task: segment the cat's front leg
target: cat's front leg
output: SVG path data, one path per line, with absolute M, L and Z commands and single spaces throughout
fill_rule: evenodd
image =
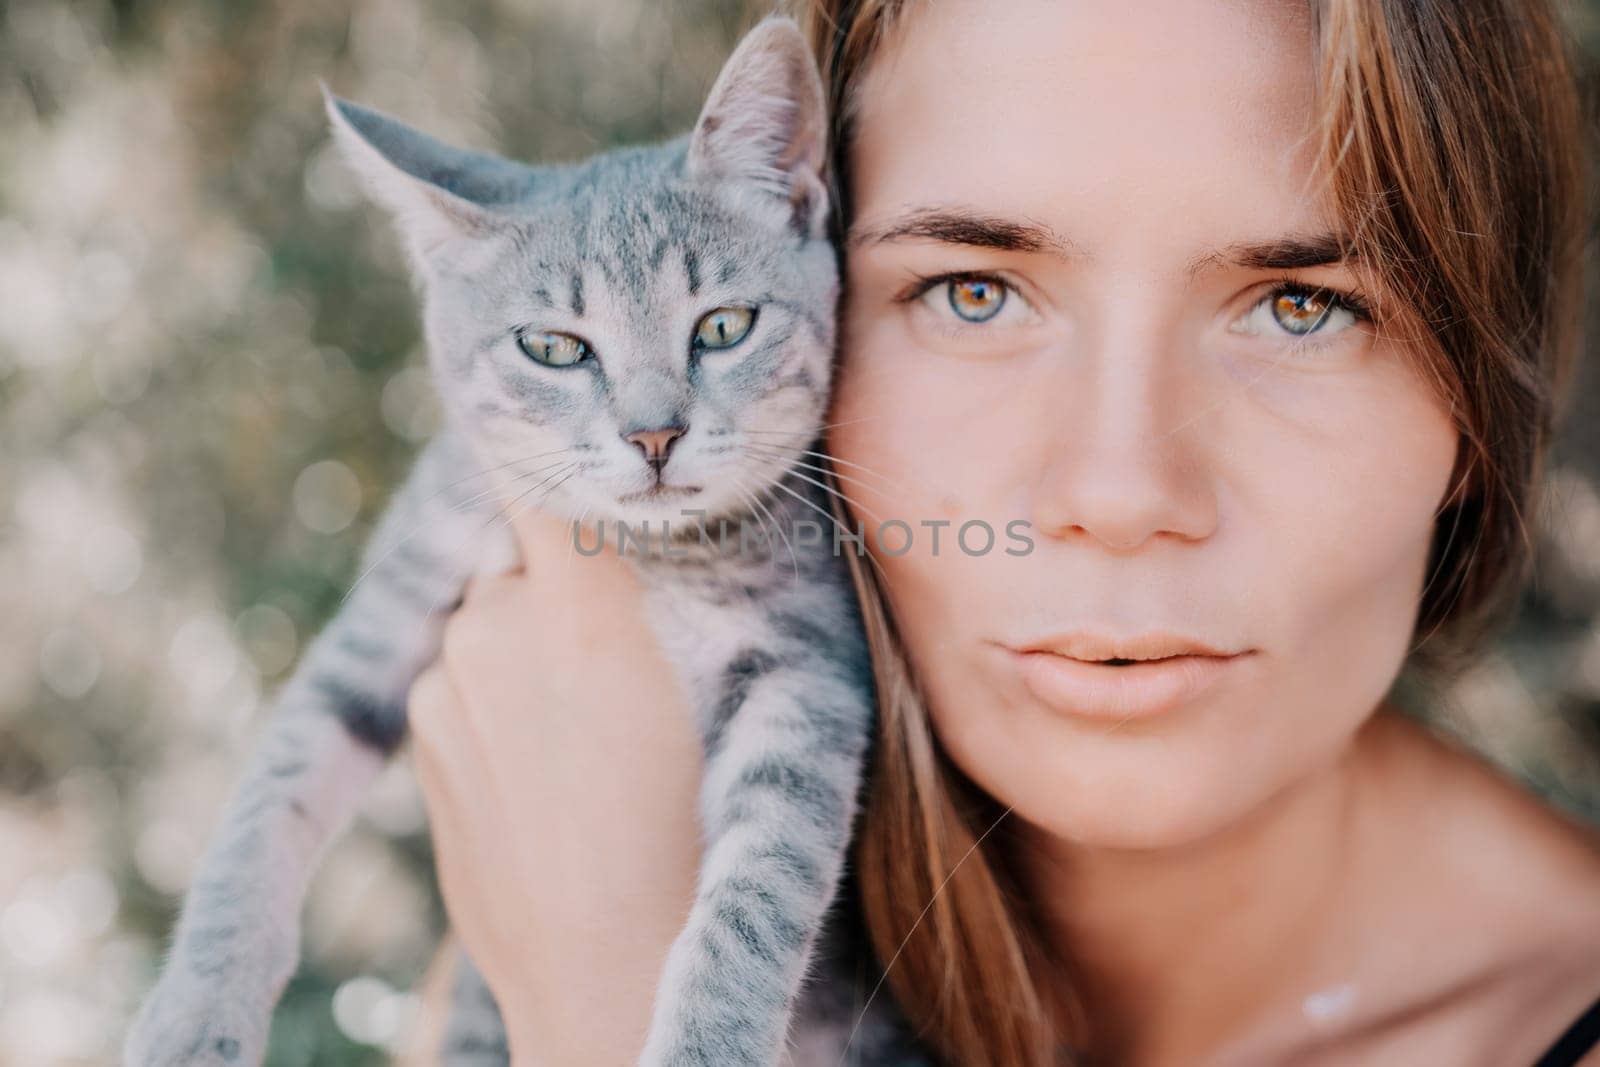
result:
M 697 894 L 687 926 L 674 943 L 666 963 L 641 1064 L 647 1067 L 768 1067 L 781 1061 L 790 1015 L 824 917 L 839 880 L 850 836 L 871 715 L 862 686 L 827 668 L 799 669 L 768 659 L 741 679 L 743 702 L 717 730 L 708 757 L 702 804 L 708 841 Z
M 319 851 L 352 811 L 361 793 L 383 765 L 383 755 L 351 735 L 338 715 L 303 703 L 275 718 L 265 742 L 226 811 L 223 830 L 204 856 L 187 898 L 160 979 L 145 1001 L 124 1046 L 124 1063 L 131 1067 L 245 1067 L 262 1061 L 272 1009 L 298 959 L 299 906 Z
M 465 573 L 487 548 L 489 533 L 476 485 L 460 478 L 472 466 L 453 440 L 445 434 L 430 444 L 380 523 L 365 557 L 366 568 L 348 600 L 312 643 L 279 696 L 263 740 L 226 808 L 189 889 L 160 978 L 143 1005 L 123 1048 L 126 1067 L 250 1067 L 263 1059 L 272 1008 L 297 963 L 300 907 L 320 854 L 349 821 L 367 787 L 400 741 L 406 727 L 405 702 L 414 675 L 437 654 L 444 613 L 459 597 Z
M 448 1023 L 439 1058 L 440 1067 L 507 1067 L 510 1061 L 509 1044 L 502 1015 L 488 985 L 467 953 L 463 950 L 457 952 Z

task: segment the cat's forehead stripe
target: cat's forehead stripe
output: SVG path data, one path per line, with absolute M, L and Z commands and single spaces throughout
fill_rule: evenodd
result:
M 701 283 L 698 257 L 692 248 L 685 248 L 684 253 L 684 264 L 688 287 L 689 295 L 698 295 Z
M 575 316 L 582 317 L 585 312 L 582 273 L 575 270 L 571 273 L 569 287 L 570 297 L 569 301 L 570 309 Z

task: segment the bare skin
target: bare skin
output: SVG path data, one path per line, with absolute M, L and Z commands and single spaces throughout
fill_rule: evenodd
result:
M 1040 851 L 1035 877 L 1051 906 L 1051 930 L 1086 975 L 1108 1062 L 1135 1064 L 1406 1064 L 1411 1063 L 1528 1064 L 1600 991 L 1596 856 L 1593 833 L 1553 814 L 1482 763 L 1386 708 L 1370 719 L 1336 766 L 1300 782 L 1266 808 L 1188 848 L 1083 860 L 1024 830 L 1015 847 Z M 1180 900 L 1168 894 L 1175 883 L 1189 890 Z
M 1129 877 L 1095 894 L 1051 866 L 1043 888 L 1064 912 L 1057 935 L 1079 947 L 1079 967 L 1097 979 L 1090 999 L 1104 1023 L 1111 1062 L 1133 1064 L 1528 1064 L 1599 989 L 1600 871 L 1592 833 L 1557 816 L 1482 764 L 1400 718 L 1380 712 L 1359 733 L 1342 770 L 1301 784 L 1310 800 L 1286 798 L 1195 850 L 1188 871 L 1169 853 L 1162 878 Z M 582 685 L 601 669 L 625 688 L 650 675 L 633 651 L 606 642 L 540 672 L 529 671 L 527 634 L 554 586 L 574 595 L 574 631 L 636 614 L 641 606 L 621 567 L 602 557 L 559 571 L 555 583 L 521 573 L 474 584 L 450 627 L 464 632 L 412 692 L 413 758 L 430 813 L 443 890 L 456 930 L 500 996 L 515 1062 L 630 1063 L 643 1043 L 653 980 L 690 903 L 699 843 L 693 803 L 700 763 L 688 719 L 664 710 L 658 690 L 626 694 Z M 1346 981 L 1358 989 L 1348 1013 L 1324 1026 L 1309 1025 L 1304 997 L 1318 991 L 1330 1005 Z M 528 549 L 558 558 L 564 532 L 532 516 L 517 524 Z M 1326 845 L 1340 833 L 1306 834 L 1349 803 L 1345 788 L 1362 798 L 1344 834 L 1362 845 Z M 570 723 L 609 721 L 615 730 L 552 730 L 536 710 L 564 696 Z M 1349 785 L 1355 765 L 1382 788 Z M 532 767 L 560 769 L 538 780 Z
M 847 486 L 863 518 L 1031 523 L 1035 549 L 1023 558 L 928 549 L 880 557 L 894 612 L 941 744 L 970 779 L 1013 810 L 996 842 L 1028 887 L 1067 984 L 1091 1005 L 1103 1062 L 1134 1067 L 1272 1064 L 1528 1064 L 1600 991 L 1600 839 L 1384 704 L 1410 646 L 1434 515 L 1456 489 L 1457 430 L 1400 341 L 1383 330 L 1385 295 L 1349 263 L 1263 267 L 1239 251 L 1330 232 L 1338 225 L 1311 190 L 1311 40 L 1295 5 L 1187 0 L 1114 5 L 949 0 L 920 7 L 868 72 L 852 166 L 855 201 L 833 451 L 862 475 Z M 693 884 L 695 764 L 671 703 L 625 676 L 650 669 L 637 641 L 596 640 L 528 671 L 529 641 L 551 627 L 550 604 L 577 630 L 639 615 L 637 596 L 600 561 L 581 560 L 552 588 L 541 575 L 504 579 L 496 597 L 471 597 L 453 622 L 479 637 L 448 645 L 422 717 L 449 725 L 466 709 L 471 730 L 418 727 L 418 760 L 455 770 L 425 777 L 447 902 L 507 1011 L 515 1048 L 534 1049 L 562 1019 L 606 1019 L 605 1048 L 581 1062 L 627 1063 L 649 1015 L 644 987 Z M 1012 654 L 1018 645 L 1075 629 L 1122 635 L 1174 630 L 1244 656 L 1216 687 L 1174 709 L 1115 720 L 1087 715 L 1032 683 Z M 1331 315 L 1308 345 L 1286 335 L 1262 300 L 1287 279 L 1311 289 L 1360 290 L 1375 318 Z M 940 288 L 906 298 L 918 275 L 979 275 L 1008 302 L 982 325 L 958 319 Z M 542 838 L 638 845 L 627 870 L 534 858 Z M 521 827 L 530 878 L 546 872 L 536 911 L 499 856 Z M 550 769 L 574 760 L 564 800 L 517 759 L 536 747 Z M 606 951 L 590 952 L 568 930 L 606 925 Z M 601 736 L 551 728 L 550 706 L 563 724 L 610 723 Z M 983 226 L 927 226 L 931 208 Z M 998 248 L 996 221 L 1033 239 Z M 569 1024 L 555 1049 L 577 1050 L 585 1036 Z M 611 983 L 633 993 L 595 1008 Z M 442 784 L 499 781 L 498 793 Z M 606 903 L 601 925 L 585 893 Z
M 457 933 L 501 1003 L 514 1063 L 634 1063 L 646 1037 L 656 982 L 673 940 L 689 915 L 701 853 L 695 798 L 701 774 L 701 745 L 685 698 L 646 626 L 634 573 L 610 551 L 588 558 L 574 557 L 566 527 L 542 515 L 523 515 L 514 526 L 525 559 L 542 561 L 536 569 L 470 582 L 463 604 L 449 622 L 440 659 L 414 684 L 409 702 L 414 768 L 427 800 L 442 889 Z M 603 683 L 591 672 L 609 661 Z

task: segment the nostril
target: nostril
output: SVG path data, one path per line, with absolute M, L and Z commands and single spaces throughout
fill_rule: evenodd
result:
M 659 468 L 665 464 L 675 443 L 687 430 L 687 426 L 671 426 L 653 429 L 637 431 L 623 435 L 625 440 L 633 444 L 640 449 L 646 461 Z

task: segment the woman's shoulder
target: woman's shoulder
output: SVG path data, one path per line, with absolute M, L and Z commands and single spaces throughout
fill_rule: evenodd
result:
M 1501 948 L 1511 957 L 1545 953 L 1577 942 L 1600 948 L 1600 828 L 1537 793 L 1535 789 L 1460 742 L 1429 732 L 1424 744 L 1431 744 L 1435 768 L 1431 798 L 1427 775 L 1417 781 L 1416 800 L 1432 804 L 1431 828 L 1438 837 L 1441 873 L 1478 899 L 1481 907 L 1510 921 L 1497 925 L 1510 934 Z M 1595 967 L 1600 967 L 1600 953 L 1593 954 Z
M 1414 746 L 1408 802 L 1420 816 L 1403 858 L 1407 868 L 1425 873 L 1408 898 L 1416 925 L 1440 934 L 1418 960 L 1422 971 L 1429 956 L 1442 966 L 1433 975 L 1442 984 L 1430 998 L 1441 1025 L 1460 1033 L 1480 1033 L 1486 1063 L 1530 1064 L 1600 997 L 1600 830 L 1547 802 L 1527 785 L 1459 742 L 1417 724 L 1400 744 Z M 1407 900 L 1407 891 L 1396 885 L 1397 900 Z
M 1523 931 L 1531 935 L 1573 925 L 1600 934 L 1600 827 L 1554 805 L 1530 786 L 1451 735 L 1400 715 L 1388 718 L 1387 760 L 1391 769 L 1383 819 L 1408 830 L 1411 836 L 1399 842 L 1414 868 L 1427 859 L 1432 880 L 1450 879 L 1460 894 L 1474 894 L 1483 908 L 1503 909 L 1526 921 Z
M 1506 931 L 1499 945 L 1500 959 L 1485 987 L 1484 1019 L 1502 1021 L 1496 1032 L 1506 1035 L 1508 1050 L 1532 1048 L 1539 1054 L 1600 998 L 1600 833 L 1566 813 L 1544 803 L 1525 788 L 1496 773 L 1486 792 L 1486 852 L 1470 869 L 1479 875 L 1492 903 L 1505 918 L 1485 925 Z M 1600 1051 L 1580 1062 L 1600 1064 Z

